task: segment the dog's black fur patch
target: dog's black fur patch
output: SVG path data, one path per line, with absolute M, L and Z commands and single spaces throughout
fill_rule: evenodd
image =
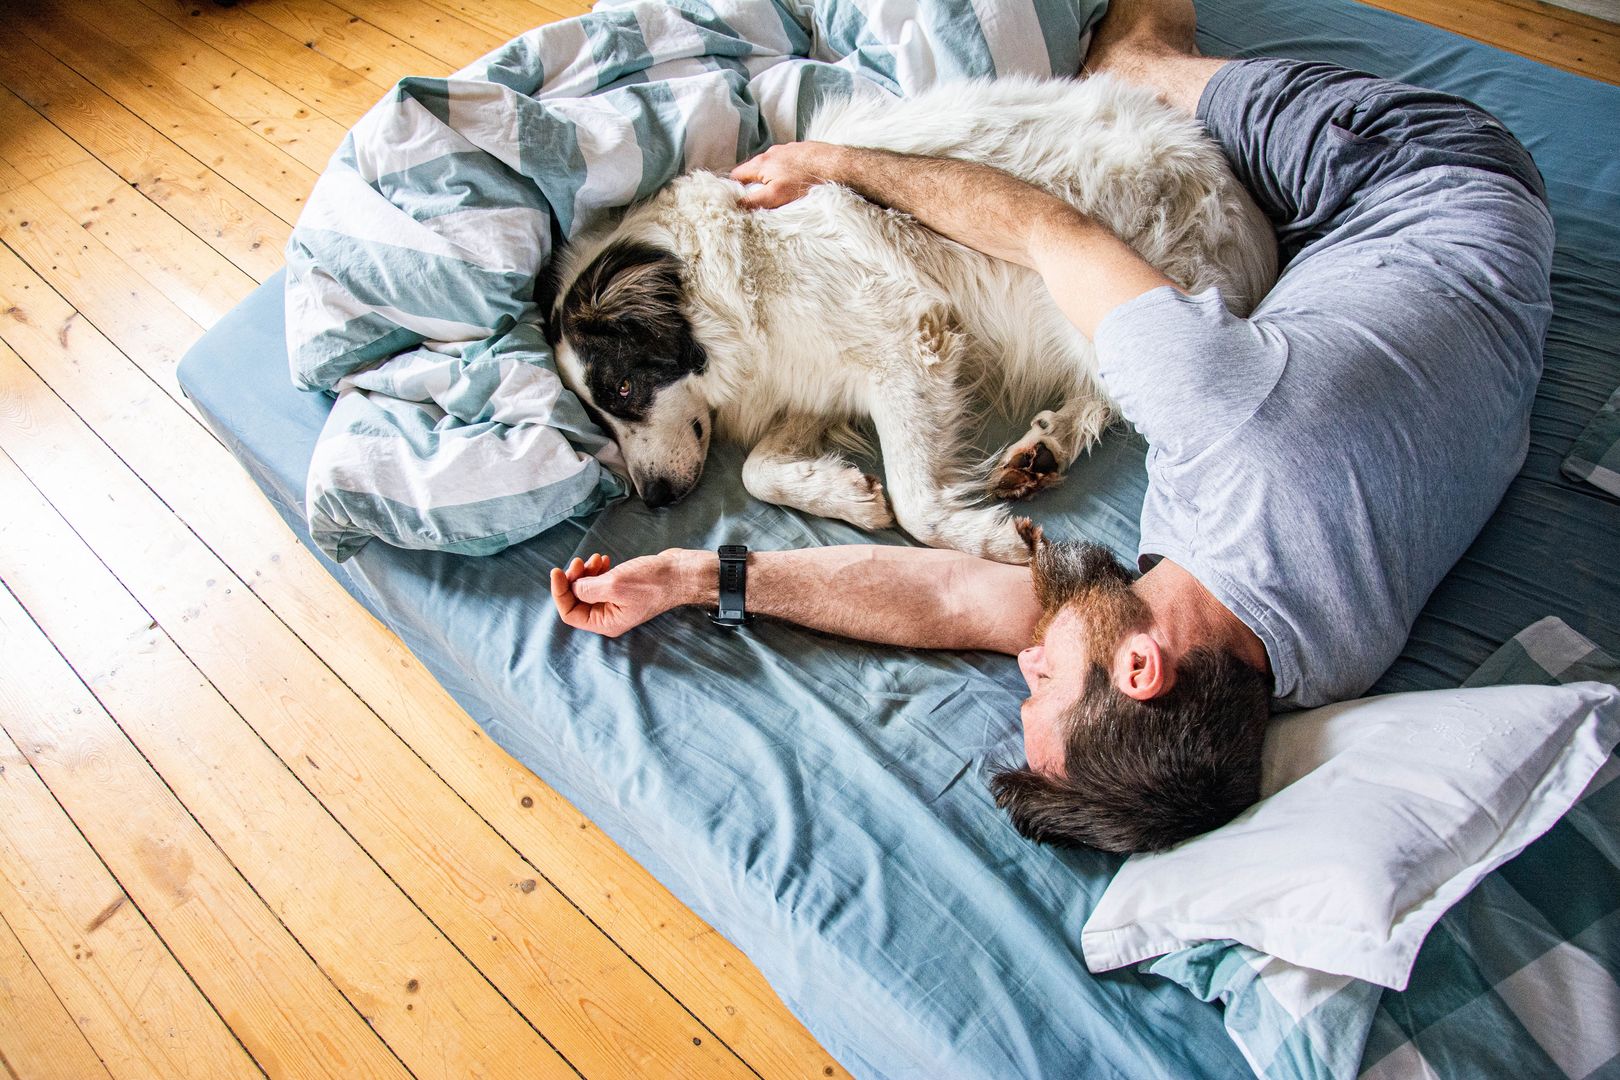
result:
M 586 385 L 597 409 L 631 422 L 643 418 L 660 388 L 704 369 L 708 359 L 695 338 L 683 307 L 684 290 L 677 256 L 645 243 L 619 241 L 604 249 L 577 278 L 558 305 L 552 327 L 554 337 L 566 337 L 581 359 Z

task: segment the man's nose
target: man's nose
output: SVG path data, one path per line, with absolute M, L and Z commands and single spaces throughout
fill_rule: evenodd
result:
M 1018 661 L 1021 672 L 1033 692 L 1045 652 L 1041 646 L 1031 646 L 1018 653 Z

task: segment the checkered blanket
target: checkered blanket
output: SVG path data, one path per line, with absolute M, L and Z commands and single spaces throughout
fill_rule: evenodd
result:
M 315 186 L 288 244 L 287 335 L 294 384 L 338 398 L 311 462 L 306 504 L 313 540 L 336 559 L 344 560 L 375 536 L 399 546 L 490 554 L 623 494 L 617 453 L 558 380 L 533 296 L 536 278 L 556 242 L 591 228 L 686 170 L 725 170 L 775 141 L 796 138 L 818 101 L 830 94 L 910 94 L 947 78 L 1074 75 L 1103 0 L 671 0 L 597 5 L 595 12 L 528 32 L 449 78 L 405 78 L 354 127 Z
M 1574 479 L 1586 481 L 1614 495 L 1620 495 L 1620 389 L 1616 389 L 1578 439 L 1562 466 L 1564 474 Z
M 1474 1080 L 1490 1077 L 1581 1079 L 1620 1076 L 1620 782 L 1620 760 L 1611 757 L 1579 802 L 1554 828 L 1484 880 L 1441 919 L 1424 943 L 1406 991 L 1385 990 L 1369 983 L 1301 968 L 1233 942 L 1209 942 L 1150 961 L 1142 969 L 1173 979 L 1205 1000 L 1222 1000 L 1225 1026 L 1259 1076 L 1271 1080 L 1408 1080 Z M 1593 680 L 1620 684 L 1620 664 L 1558 619 L 1548 618 L 1528 627 L 1489 658 L 1464 685 L 1559 684 Z

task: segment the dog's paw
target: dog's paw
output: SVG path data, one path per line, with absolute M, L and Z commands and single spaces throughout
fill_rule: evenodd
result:
M 985 537 L 981 549 L 977 554 L 984 558 L 999 562 L 1017 565 L 1027 564 L 1032 560 L 1039 535 L 1039 526 L 1033 526 L 1036 541 L 1032 542 L 1025 533 L 1030 524 L 1027 518 L 1008 519 Z
M 867 531 L 876 531 L 892 527 L 896 523 L 881 481 L 876 476 L 865 474 L 855 467 L 846 467 L 828 488 L 815 511 L 821 516 L 838 518 Z
M 771 504 L 794 508 L 816 516 L 843 520 L 870 532 L 890 528 L 896 523 L 885 490 L 879 480 L 833 455 L 805 460 L 792 460 L 756 455 L 745 461 L 743 472 L 744 486 L 754 497 Z
M 870 532 L 891 528 L 895 525 L 895 520 L 881 482 L 876 476 L 861 474 L 856 470 L 852 470 L 858 477 L 860 494 L 850 499 L 848 512 L 839 516 L 853 524 Z
M 1026 498 L 1061 481 L 1066 464 L 1050 437 L 1054 413 L 1041 412 L 1034 418 L 1027 434 L 1003 453 L 990 477 L 988 491 L 993 498 L 1008 500 Z
M 1028 554 L 1032 559 L 1045 541 L 1043 528 L 1028 517 L 1020 516 L 1012 519 L 1015 532 L 1026 547 Z
M 978 507 L 952 511 L 942 516 L 918 522 L 901 522 L 916 539 L 932 547 L 953 549 L 982 558 L 1017 565 L 1027 564 L 1033 556 L 1033 546 L 1025 534 L 1030 527 L 1025 519 L 1014 519 L 1001 510 L 989 507 Z

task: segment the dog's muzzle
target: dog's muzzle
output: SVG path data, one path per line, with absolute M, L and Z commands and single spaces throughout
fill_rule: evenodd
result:
M 656 509 L 677 503 L 688 495 L 695 485 L 691 484 L 678 488 L 665 478 L 660 477 L 651 481 L 642 492 L 643 501 L 650 508 Z

